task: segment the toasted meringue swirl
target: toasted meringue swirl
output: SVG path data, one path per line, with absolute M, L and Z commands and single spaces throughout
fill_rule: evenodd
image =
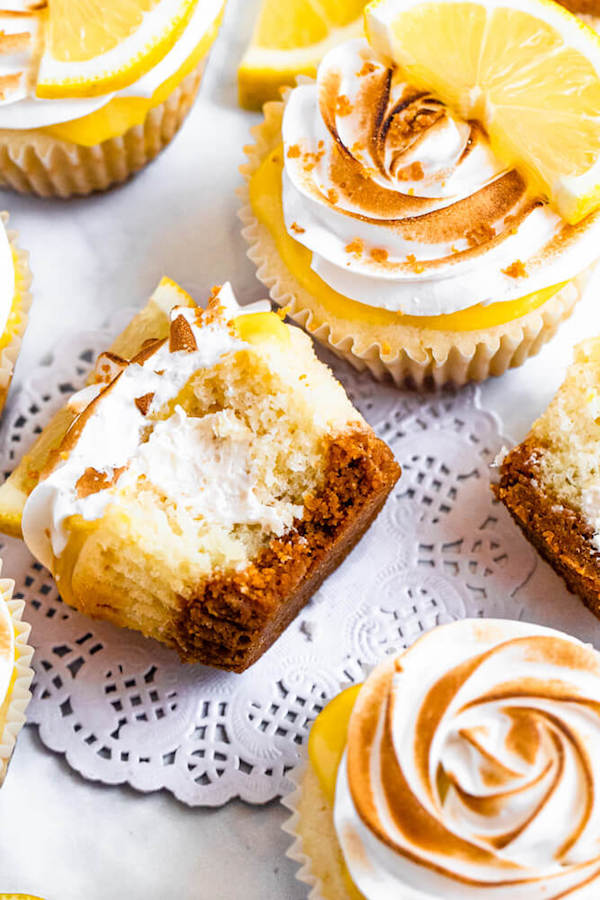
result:
M 540 198 L 532 195 L 518 171 L 506 169 L 493 153 L 480 125 L 459 119 L 438 99 L 403 82 L 398 72 L 381 64 L 365 40 L 354 40 L 331 51 L 321 63 L 316 83 L 300 84 L 288 97 L 282 126 L 284 143 L 283 204 L 287 233 L 312 251 L 312 268 L 331 288 L 356 301 L 413 315 L 447 314 L 481 303 L 512 300 L 575 277 L 599 256 L 600 249 L 600 212 L 573 227 L 567 224 Z
M 545 900 L 597 898 L 600 892 L 600 655 L 568 634 L 524 623 L 495 620 L 467 620 L 431 631 L 396 660 L 385 662 L 372 674 L 361 691 L 351 720 L 347 749 L 338 774 L 335 804 L 335 827 L 352 878 L 367 900 L 412 900 L 491 897 L 495 900 Z

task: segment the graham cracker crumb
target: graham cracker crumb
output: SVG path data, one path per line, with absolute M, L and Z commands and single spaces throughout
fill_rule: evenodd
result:
M 420 273 L 424 271 L 425 267 L 423 264 L 418 262 L 414 254 L 409 254 L 406 258 L 412 269 L 416 273 Z
M 511 264 L 506 268 L 501 270 L 503 273 L 512 278 L 518 278 L 523 277 L 527 274 L 525 265 L 519 258 Z
M 348 97 L 342 94 L 338 96 L 336 104 L 336 112 L 338 116 L 345 116 L 349 115 L 352 111 L 352 106 Z
M 400 169 L 396 173 L 396 178 L 401 181 L 418 181 L 424 179 L 424 171 L 422 163 L 418 161 L 416 161 L 411 164 Z
M 486 243 L 491 240 L 496 236 L 496 232 L 494 228 L 487 223 L 481 222 L 474 226 L 465 233 L 465 238 L 470 246 L 477 246 L 481 244 Z
M 377 262 L 383 263 L 387 261 L 389 256 L 388 251 L 383 248 L 372 248 L 369 252 L 370 257 Z
M 364 246 L 362 240 L 357 238 L 346 245 L 345 250 L 347 253 L 352 254 L 357 257 L 359 257 L 363 254 Z
M 363 77 L 367 75 L 372 74 L 377 68 L 375 64 L 367 60 L 364 63 L 361 69 L 356 73 L 357 77 Z

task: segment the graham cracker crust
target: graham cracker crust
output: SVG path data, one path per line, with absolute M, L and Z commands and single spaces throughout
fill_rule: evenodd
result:
M 240 673 L 258 659 L 279 636 L 325 579 L 342 561 L 355 545 L 378 514 L 401 472 L 389 447 L 371 432 L 357 431 L 333 439 L 328 449 L 324 485 L 318 494 L 306 498 L 303 518 L 295 523 L 295 529 L 282 537 L 273 540 L 243 572 L 218 576 L 204 582 L 193 597 L 182 599 L 179 611 L 169 629 L 168 637 L 184 661 L 202 663 Z
M 527 538 L 563 579 L 570 591 L 578 595 L 592 612 L 600 619 L 600 554 L 592 544 L 593 530 L 578 512 L 561 504 L 560 500 L 545 491 L 536 468 L 536 456 L 545 449 L 528 437 L 507 455 L 500 469 L 500 481 L 493 488 L 496 497 L 503 502 Z

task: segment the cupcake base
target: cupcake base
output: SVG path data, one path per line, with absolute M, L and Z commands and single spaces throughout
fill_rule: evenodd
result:
M 21 617 L 25 606 L 24 600 L 12 599 L 14 581 L 7 579 L 0 579 L 0 601 L 7 604 L 15 632 L 16 657 L 14 678 L 7 695 L 0 705 L 0 785 L 4 782 L 18 734 L 25 723 L 25 712 L 31 698 L 30 687 L 33 676 L 33 671 L 30 666 L 33 650 L 27 643 L 30 630 L 30 626 L 23 622 Z
M 17 246 L 17 233 L 7 229 L 7 234 L 16 260 L 15 271 L 16 290 L 20 293 L 19 318 L 18 324 L 14 327 L 9 343 L 0 350 L 0 413 L 4 408 L 28 320 L 28 313 L 31 306 L 32 298 L 29 290 L 31 282 L 31 275 L 28 260 L 28 254 Z M 0 214 L 5 227 L 8 225 L 9 217 L 5 211 Z
M 358 900 L 361 896 L 355 888 L 353 894 L 349 892 L 341 848 L 337 840 L 333 819 L 333 810 L 324 795 L 316 775 L 309 762 L 289 773 L 297 789 L 281 802 L 293 813 L 282 829 L 296 839 L 286 853 L 289 858 L 301 865 L 295 877 L 301 882 L 310 886 L 309 900 Z
M 74 195 L 87 195 L 94 191 L 101 191 L 123 182 L 150 162 L 167 146 L 179 129 L 194 102 L 202 77 L 205 61 L 204 57 L 200 64 L 186 76 L 165 101 L 150 110 L 143 123 L 130 128 L 122 135 L 89 147 L 58 139 L 39 129 L 21 131 L 0 129 L 0 184 L 22 193 L 31 193 L 39 196 L 67 198 Z
M 249 181 L 265 159 L 281 142 L 281 123 L 285 103 L 273 102 L 264 106 L 264 122 L 253 129 L 255 144 L 245 148 L 249 162 L 240 169 L 247 180 L 239 192 L 243 205 L 239 215 L 244 225 L 243 234 L 249 245 L 248 256 L 257 265 L 257 276 L 268 288 L 273 301 L 286 308 L 286 312 L 315 338 L 360 371 L 367 369 L 379 380 L 390 378 L 398 385 L 409 384 L 419 387 L 452 383 L 458 386 L 505 372 L 509 368 L 520 365 L 554 335 L 560 323 L 570 315 L 582 292 L 582 279 L 574 280 L 536 309 L 517 319 L 489 328 L 470 331 L 449 331 L 419 328 L 398 323 L 382 326 L 342 318 L 329 311 L 321 301 L 306 290 L 282 259 L 270 231 L 255 215 L 250 202 Z

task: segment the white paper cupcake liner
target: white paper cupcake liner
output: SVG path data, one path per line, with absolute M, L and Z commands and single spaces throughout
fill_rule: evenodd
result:
M 124 134 L 89 147 L 58 139 L 39 129 L 23 131 L 0 129 L 0 183 L 20 193 L 32 193 L 39 196 L 67 198 L 74 195 L 86 195 L 94 191 L 101 191 L 124 181 L 151 161 L 170 143 L 185 119 L 197 95 L 207 57 L 205 56 L 196 68 L 185 77 L 164 102 L 151 109 L 143 122 L 128 129 Z
M 471 381 L 481 381 L 492 375 L 500 375 L 509 368 L 520 365 L 554 335 L 560 323 L 568 317 L 581 296 L 581 282 L 576 278 L 537 309 L 513 321 L 487 329 L 457 332 L 422 329 L 404 325 L 394 326 L 394 339 L 374 336 L 349 320 L 327 321 L 327 311 L 321 313 L 319 321 L 314 312 L 315 300 L 290 271 L 280 256 L 274 240 L 267 227 L 256 218 L 250 202 L 249 182 L 267 154 L 280 144 L 284 102 L 269 102 L 264 106 L 264 121 L 251 130 L 255 143 L 244 148 L 249 161 L 240 168 L 245 180 L 238 193 L 243 205 L 238 214 L 244 226 L 242 232 L 249 246 L 248 255 L 257 267 L 257 276 L 269 290 L 270 297 L 315 338 L 360 371 L 368 369 L 377 380 L 391 379 L 398 385 L 410 383 L 418 387 L 451 383 L 459 386 Z
M 16 649 L 15 677 L 5 701 L 0 707 L 3 711 L 3 722 L 0 726 L 0 786 L 4 780 L 18 735 L 26 720 L 25 712 L 31 698 L 30 687 L 34 672 L 30 666 L 33 650 L 27 643 L 31 627 L 21 620 L 25 605 L 23 600 L 13 599 L 14 582 L 9 579 L 0 579 L 0 602 L 6 602 L 15 629 Z M 4 712 L 4 704 L 7 705 Z
M 33 299 L 30 292 L 31 280 L 28 253 L 20 249 L 17 244 L 18 238 L 18 233 L 7 229 L 7 233 L 11 246 L 16 253 L 17 261 L 16 282 L 21 298 L 21 319 L 9 344 L 0 351 L 0 413 L 4 406 L 28 321 L 28 314 Z M 0 212 L 0 216 L 6 229 L 9 222 L 9 216 L 7 212 Z
M 310 888 L 308 896 L 309 900 L 331 900 L 325 897 L 322 880 L 312 871 L 312 859 L 305 853 L 303 840 L 299 832 L 301 818 L 298 808 L 302 794 L 302 784 L 308 769 L 308 765 L 306 761 L 288 772 L 288 778 L 295 786 L 293 791 L 288 795 L 282 798 L 281 802 L 291 813 L 290 818 L 286 820 L 282 826 L 282 830 L 293 838 L 293 842 L 286 852 L 286 856 L 300 866 L 295 874 L 296 879 Z

